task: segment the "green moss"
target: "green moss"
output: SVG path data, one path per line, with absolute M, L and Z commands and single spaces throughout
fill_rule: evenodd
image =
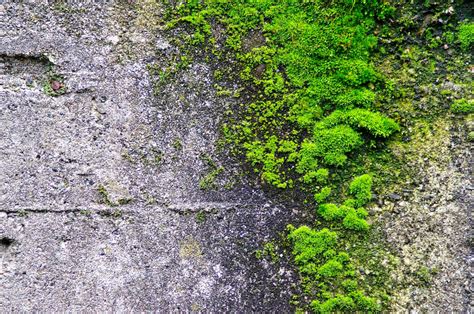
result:
M 92 215 L 92 211 L 83 209 L 82 208 L 79 212 L 79 214 L 86 216 L 90 216 Z
M 453 113 L 464 114 L 474 113 L 474 99 L 465 100 L 464 98 L 462 99 L 455 100 L 451 106 L 451 110 Z
M 311 304 L 312 309 L 317 313 L 324 313 L 347 312 L 362 312 L 369 313 L 376 312 L 380 311 L 380 307 L 377 303 L 375 299 L 365 296 L 362 291 L 357 291 L 346 295 L 338 294 L 334 296 L 329 298 L 325 302 L 313 301 Z
M 371 192 L 372 188 L 372 177 L 366 174 L 355 178 L 351 183 L 349 187 L 350 194 L 355 197 L 355 206 L 360 207 L 366 204 L 371 200 L 372 196 Z
M 47 76 L 46 78 L 43 82 L 43 89 L 44 93 L 50 96 L 59 96 L 64 94 L 67 92 L 67 88 L 64 82 L 64 77 L 56 73 L 51 69 L 47 72 Z
M 223 172 L 225 168 L 221 167 L 217 167 L 219 168 L 213 169 L 200 180 L 199 185 L 200 189 L 205 190 L 215 189 L 217 186 L 215 181 L 216 181 L 217 176 Z
M 200 211 L 196 214 L 195 219 L 197 223 L 204 223 L 206 221 L 207 217 L 206 212 L 202 211 Z
M 83 8 L 76 8 L 65 3 L 56 3 L 55 5 L 54 3 L 53 9 L 61 13 L 66 14 L 70 14 L 85 13 L 87 9 Z
M 267 259 L 273 264 L 278 262 L 279 261 L 279 257 L 277 251 L 277 246 L 272 242 L 268 242 L 263 245 L 263 249 L 261 250 L 257 250 L 255 251 L 255 255 L 257 259 Z
M 467 137 L 468 141 L 473 142 L 474 142 L 474 131 L 470 131 L 472 132 L 469 132 Z
M 296 229 L 290 225 L 289 228 L 290 232 L 288 238 L 294 243 L 293 248 L 293 255 L 294 253 L 296 263 L 302 265 L 312 262 L 317 262 L 319 261 L 318 257 L 322 257 L 322 254 L 335 247 L 337 243 L 337 233 L 329 231 L 329 229 L 323 229 L 319 231 L 316 231 L 306 226 L 302 226 Z
M 436 274 L 436 271 L 432 271 L 428 268 L 424 266 L 421 266 L 418 271 L 416 271 L 415 275 L 421 283 L 423 285 L 427 286 L 431 284 L 433 275 Z
M 327 204 L 323 204 L 318 207 L 318 213 L 327 221 L 342 221 L 342 225 L 348 230 L 361 231 L 366 231 L 369 229 L 369 225 L 365 219 L 367 216 L 367 212 L 362 208 L 355 209 L 346 205 L 338 206 L 334 204 L 329 203 Z
M 315 199 L 317 203 L 321 203 L 325 201 L 329 196 L 331 192 L 331 188 L 329 187 L 325 187 L 320 190 L 322 191 L 316 194 L 315 195 Z
M 347 159 L 347 155 L 365 144 L 361 133 L 366 131 L 376 137 L 387 137 L 399 128 L 397 124 L 379 113 L 371 111 L 376 99 L 374 87 L 382 79 L 368 60 L 369 52 L 376 46 L 377 38 L 368 34 L 374 25 L 374 15 L 388 16 L 389 6 L 377 1 L 329 4 L 318 1 L 313 5 L 294 2 L 252 1 L 239 1 L 238 4 L 212 0 L 197 3 L 186 3 L 179 6 L 174 12 L 176 18 L 167 25 L 171 27 L 184 23 L 192 26 L 191 38 L 193 42 L 216 44 L 216 39 L 212 35 L 213 22 L 225 26 L 225 44 L 241 63 L 240 78 L 260 90 L 245 107 L 239 118 L 240 122 L 230 126 L 227 139 L 235 145 L 244 148 L 247 159 L 265 182 L 283 189 L 294 187 L 292 168 L 303 177 L 302 182 L 311 183 L 316 176 L 318 162 L 330 166 L 342 166 Z M 250 30 L 261 33 L 264 43 L 250 48 L 250 52 L 242 49 L 242 41 Z M 338 121 L 334 121 L 333 109 L 344 111 Z M 222 88 L 217 94 L 230 95 L 231 91 Z M 307 130 L 319 123 L 317 128 L 307 136 Z M 319 121 L 328 114 L 331 121 Z M 216 77 L 222 77 L 222 70 L 215 72 Z M 292 165 L 301 159 L 296 169 Z M 333 124 L 331 128 L 322 126 L 329 123 Z M 307 47 L 315 48 L 309 54 Z
M 458 34 L 460 43 L 461 43 L 461 48 L 466 51 L 470 49 L 474 42 L 474 23 L 468 22 L 467 22 L 460 25 Z
M 180 139 L 177 138 L 173 141 L 172 145 L 175 150 L 179 150 L 178 151 L 182 149 L 182 144 L 180 140 Z
M 201 156 L 201 159 L 206 163 L 210 170 L 209 171 L 200 181 L 199 184 L 200 189 L 205 190 L 217 189 L 216 179 L 224 170 L 223 166 L 218 166 L 212 159 L 209 155 L 205 154 Z
M 335 277 L 340 276 L 343 270 L 343 264 L 338 261 L 334 260 L 330 260 L 318 268 L 318 274 L 323 277 Z
M 317 202 L 317 218 L 313 227 L 289 228 L 289 239 L 293 246 L 294 261 L 300 273 L 304 299 L 314 300 L 311 307 L 315 312 L 356 311 L 372 312 L 381 310 L 393 288 L 386 283 L 379 257 L 387 252 L 380 248 L 373 249 L 375 228 L 370 227 L 364 207 L 372 198 L 371 188 L 378 189 L 377 194 L 402 176 L 411 181 L 403 157 L 406 150 L 414 149 L 421 133 L 431 134 L 434 117 L 447 110 L 440 105 L 453 97 L 461 97 L 458 92 L 447 88 L 434 96 L 432 89 L 433 83 L 447 79 L 439 76 L 440 69 L 449 59 L 439 47 L 444 43 L 457 44 L 451 19 L 441 30 L 426 24 L 416 33 L 423 21 L 413 17 L 423 8 L 417 1 L 293 1 L 245 0 L 233 1 L 205 0 L 184 3 L 171 13 L 174 20 L 167 26 L 178 27 L 185 25 L 190 34 L 185 40 L 199 45 L 220 63 L 214 77 L 244 87 L 240 104 L 231 111 L 223 128 L 226 140 L 233 151 L 242 155 L 254 174 L 261 182 L 283 190 L 294 189 L 305 194 L 308 207 Z M 462 47 L 470 47 L 471 43 L 461 31 L 466 32 L 466 26 L 460 26 L 459 37 Z M 246 40 L 253 33 L 264 39 L 257 45 L 248 45 Z M 232 97 L 232 90 L 220 85 L 216 88 L 219 95 Z M 357 269 L 371 269 L 376 275 L 359 277 Z M 438 158 L 440 154 L 434 147 L 425 158 Z M 459 69 L 467 63 L 462 60 L 449 65 Z M 233 64 L 232 71 L 223 68 L 222 64 Z M 219 36 L 214 37 L 213 29 L 218 24 Z M 408 42 L 407 31 L 417 38 Z M 337 258 L 345 255 L 349 258 L 343 261 Z M 390 149 L 384 146 L 385 141 L 390 142 Z M 389 21 L 381 21 L 388 16 L 393 18 Z M 423 118 L 415 121 L 414 116 Z
M 353 311 L 379 311 L 380 307 L 375 298 L 367 297 L 360 287 L 354 267 L 349 256 L 346 252 L 340 251 L 339 246 L 337 233 L 324 229 L 317 231 L 306 226 L 302 226 L 296 229 L 290 225 L 288 238 L 293 242 L 293 253 L 301 274 L 304 287 L 306 291 L 316 292 L 321 297 L 311 302 L 311 308 L 316 312 Z
M 369 225 L 365 219 L 361 218 L 360 209 L 358 210 L 351 209 L 348 213 L 343 220 L 343 224 L 345 228 L 352 230 L 359 231 L 366 231 L 369 229 Z
M 110 199 L 109 194 L 107 190 L 104 185 L 100 184 L 97 188 L 97 192 L 98 192 L 101 198 L 101 202 L 102 202 L 110 206 L 112 206 L 112 203 Z
M 304 153 L 301 154 L 311 155 L 314 158 L 320 158 L 323 163 L 330 166 L 342 166 L 347 159 L 347 154 L 354 150 L 356 148 L 360 147 L 363 143 L 362 139 L 359 134 L 350 127 L 344 125 L 340 125 L 326 129 L 319 129 L 315 130 L 313 138 L 314 142 L 307 142 L 303 147 Z
M 325 220 L 330 221 L 336 220 L 339 219 L 343 219 L 347 213 L 346 209 L 347 208 L 342 206 L 340 207 L 334 204 L 328 203 L 327 204 L 323 204 L 318 207 L 318 212 Z
M 349 1 L 333 3 L 319 1 L 304 3 L 293 1 L 282 2 L 245 0 L 234 2 L 208 0 L 181 4 L 173 13 L 176 18 L 167 25 L 172 28 L 181 23 L 189 24 L 193 30 L 187 40 L 191 43 L 215 45 L 218 39 L 212 37 L 213 22 L 222 25 L 226 28 L 223 42 L 231 57 L 237 59 L 241 70 L 238 79 L 257 92 L 231 117 L 232 123 L 224 124 L 224 134 L 235 150 L 244 152 L 246 160 L 263 182 L 281 189 L 288 189 L 302 184 L 304 189 L 313 193 L 316 202 L 321 203 L 318 212 L 324 220 L 342 232 L 355 232 L 368 231 L 369 225 L 365 219 L 367 214 L 360 206 L 370 200 L 371 183 L 364 189 L 362 177 L 360 184 L 355 183 L 351 193 L 356 198 L 346 205 L 322 204 L 334 194 L 328 184 L 330 173 L 337 173 L 347 165 L 350 156 L 375 139 L 387 138 L 399 129 L 398 124 L 375 110 L 378 89 L 384 81 L 369 61 L 370 52 L 377 45 L 377 38 L 371 34 L 377 14 L 384 18 L 394 11 L 385 4 L 370 0 L 363 3 Z M 348 254 L 339 248 L 338 233 L 325 228 L 318 230 L 303 226 L 296 229 L 291 226 L 288 238 L 293 244 L 294 260 L 299 269 L 307 295 L 319 301 L 323 309 L 342 308 L 336 296 L 340 294 L 342 299 L 349 298 L 353 304 L 350 309 L 367 309 L 371 299 L 356 293 L 361 289 L 354 278 L 355 272 Z M 265 39 L 263 44 L 243 49 L 243 40 L 250 30 L 260 33 Z M 355 280 L 350 295 L 343 289 L 342 281 Z M 232 91 L 217 86 L 218 95 L 232 96 Z M 265 247 L 263 251 L 256 251 L 260 258 L 272 249 Z M 224 77 L 220 70 L 215 72 L 215 77 Z
M 132 200 L 131 198 L 127 197 L 122 197 L 115 200 L 111 197 L 109 190 L 113 184 L 114 183 L 110 184 L 107 184 L 107 187 L 102 184 L 98 184 L 97 191 L 100 197 L 100 201 L 99 202 L 107 205 L 111 207 L 117 207 L 115 206 L 125 205 L 131 202 Z

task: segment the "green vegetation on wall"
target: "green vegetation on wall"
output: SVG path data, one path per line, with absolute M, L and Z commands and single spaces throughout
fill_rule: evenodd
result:
M 461 24 L 459 28 L 459 39 L 461 44 L 461 48 L 467 51 L 471 48 L 474 43 L 474 23 L 471 23 L 467 22 L 462 24 Z
M 231 149 L 244 157 L 247 164 L 263 184 L 284 191 L 292 189 L 304 192 L 306 203 L 314 209 L 316 220 L 313 226 L 288 227 L 288 240 L 291 244 L 294 261 L 300 273 L 302 295 L 311 301 L 299 305 L 304 310 L 310 309 L 317 312 L 352 311 L 377 312 L 386 308 L 390 287 L 382 270 L 371 279 L 363 278 L 358 269 L 379 253 L 387 255 L 383 249 L 370 249 L 365 246 L 372 232 L 365 206 L 372 200 L 372 190 L 378 182 L 387 182 L 389 178 L 378 178 L 372 168 L 391 159 L 383 144 L 402 129 L 399 125 L 409 110 L 402 113 L 392 109 L 399 104 L 389 103 L 394 97 L 394 82 L 378 71 L 372 59 L 374 51 L 383 55 L 385 47 L 378 47 L 379 37 L 388 36 L 395 43 L 405 40 L 383 23 L 395 16 L 397 2 L 378 0 L 290 0 L 286 1 L 266 0 L 239 0 L 233 1 L 211 0 L 187 2 L 169 9 L 167 28 L 172 29 L 178 27 L 188 31 L 182 38 L 187 45 L 199 45 L 208 53 L 206 60 L 217 60 L 220 65 L 227 64 L 231 71 L 221 67 L 213 73 L 217 81 L 237 83 L 243 87 L 234 92 L 217 84 L 217 94 L 235 97 L 242 100 L 242 104 L 231 111 L 223 128 L 225 138 Z M 417 36 L 425 38 L 427 50 L 438 48 L 443 40 L 451 45 L 458 44 L 466 52 L 472 47 L 472 23 L 464 22 L 459 27 L 457 36 L 449 31 L 436 37 L 432 29 L 422 30 Z M 472 100 L 455 100 L 450 110 L 455 113 L 472 113 Z M 413 21 L 404 15 L 400 19 L 400 29 L 415 28 Z M 404 50 L 401 57 L 416 60 L 418 51 L 414 48 Z M 411 1 L 407 6 L 430 7 L 430 0 L 415 4 Z M 434 71 L 436 62 L 431 60 L 423 67 L 427 71 Z M 275 250 L 267 246 L 258 256 L 263 256 Z M 383 167 L 378 172 L 387 173 Z
M 313 194 L 319 216 L 334 228 L 334 232 L 326 228 L 318 230 L 305 226 L 297 228 L 290 226 L 288 238 L 293 245 L 294 258 L 300 272 L 304 293 L 313 299 L 309 307 L 316 311 L 352 310 L 375 311 L 381 309 L 381 301 L 368 295 L 360 285 L 349 252 L 341 248 L 340 232 L 368 232 L 367 211 L 361 207 L 371 200 L 372 177 L 367 174 L 355 178 L 349 186 L 350 197 L 342 204 L 325 203 L 332 197 L 331 176 L 344 166 L 351 154 L 359 150 L 370 149 L 374 141 L 382 141 L 400 129 L 397 123 L 376 110 L 377 91 L 384 88 L 384 79 L 370 62 L 370 53 L 377 43 L 377 38 L 371 34 L 377 19 L 382 19 L 391 14 L 392 8 L 376 0 L 356 1 L 337 1 L 330 4 L 325 1 L 298 1 L 244 0 L 232 2 L 209 0 L 188 2 L 173 10 L 174 18 L 167 26 L 191 25 L 193 30 L 186 40 L 191 44 L 199 44 L 209 47 L 219 57 L 218 45 L 240 64 L 240 74 L 236 79 L 256 91 L 242 107 L 232 113 L 228 123 L 223 126 L 226 139 L 237 150 L 243 150 L 247 161 L 263 182 L 281 189 L 299 187 Z M 217 25 L 224 25 L 226 32 L 225 41 L 219 42 L 211 30 Z

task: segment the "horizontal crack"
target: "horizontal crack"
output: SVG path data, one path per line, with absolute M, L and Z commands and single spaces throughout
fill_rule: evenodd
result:
M 21 206 L 11 207 L 8 209 L 0 209 L 0 213 L 14 214 L 29 213 L 50 213 L 54 214 L 77 213 L 84 211 L 105 212 L 120 210 L 124 213 L 132 212 L 140 212 L 137 209 L 149 210 L 154 208 L 162 210 L 164 209 L 181 214 L 190 213 L 195 213 L 203 211 L 207 212 L 211 212 L 223 210 L 234 210 L 238 208 L 261 207 L 267 207 L 270 205 L 235 203 L 224 202 L 222 203 L 216 202 L 196 202 L 194 203 L 183 203 L 147 205 L 136 206 L 130 205 L 115 206 L 97 205 L 91 205 L 68 208 L 60 208 L 52 206 Z

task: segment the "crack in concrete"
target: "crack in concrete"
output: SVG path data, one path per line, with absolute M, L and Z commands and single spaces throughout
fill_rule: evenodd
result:
M 53 206 L 44 205 L 34 206 L 19 206 L 8 209 L 0 209 L 0 213 L 13 214 L 19 214 L 23 212 L 30 213 L 51 213 L 55 214 L 72 213 L 77 213 L 82 211 L 105 212 L 120 210 L 125 213 L 138 213 L 143 212 L 143 209 L 154 209 L 163 210 L 163 209 L 180 214 L 196 213 L 202 211 L 209 212 L 225 210 L 223 211 L 233 210 L 240 208 L 267 207 L 263 205 L 258 207 L 258 204 L 208 202 L 199 202 L 197 203 L 186 203 L 166 204 L 150 205 L 128 206 L 120 206 L 90 205 L 68 208 L 49 209 Z

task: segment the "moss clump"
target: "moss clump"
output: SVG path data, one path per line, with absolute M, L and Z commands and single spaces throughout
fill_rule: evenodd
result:
M 354 179 L 349 186 L 349 191 L 356 199 L 348 199 L 341 205 L 326 203 L 319 205 L 317 212 L 325 224 L 335 230 L 324 228 L 319 230 L 304 226 L 297 228 L 291 225 L 288 227 L 289 233 L 288 238 L 293 245 L 293 253 L 295 262 L 299 270 L 304 291 L 313 300 L 310 305 L 315 312 L 352 311 L 377 311 L 381 309 L 381 301 L 376 297 L 367 295 L 366 287 L 359 283 L 361 278 L 350 255 L 352 246 L 350 242 L 368 231 L 370 226 L 366 219 L 368 215 L 367 211 L 359 206 L 366 204 L 371 197 L 372 178 L 366 174 Z M 321 192 L 316 197 L 325 193 Z
M 372 196 L 371 189 L 372 191 L 372 177 L 366 174 L 355 178 L 351 183 L 349 187 L 350 194 L 355 197 L 355 206 L 362 206 L 366 204 L 371 200 Z
M 374 298 L 367 297 L 360 291 L 355 291 L 345 295 L 339 294 L 335 296 L 330 298 L 324 302 L 314 301 L 311 304 L 312 309 L 317 313 L 323 313 L 346 312 L 376 312 L 380 311 L 380 307 Z
M 302 148 L 302 155 L 307 159 L 310 155 L 310 158 L 314 159 L 318 158 L 323 163 L 329 166 L 342 166 L 347 159 L 347 153 L 349 153 L 363 144 L 363 141 L 360 135 L 350 127 L 346 125 L 341 125 L 326 129 L 319 129 L 315 130 L 313 138 L 314 141 L 305 142 Z
M 461 99 L 455 100 L 451 106 L 451 111 L 454 113 L 461 114 L 465 114 L 474 113 L 474 101 L 473 99 L 467 100 L 463 98 L 464 99 Z
M 315 194 L 315 200 L 317 203 L 321 203 L 325 201 L 330 195 L 332 190 L 331 188 L 326 186 L 327 187 L 323 187 L 319 193 Z
M 202 211 L 198 211 L 200 212 L 196 213 L 195 219 L 197 223 L 203 223 L 207 220 L 207 216 L 206 212 Z
M 467 51 L 470 49 L 474 42 L 474 23 L 466 22 L 468 23 L 461 24 L 459 28 L 459 32 L 458 34 L 460 43 L 463 50 Z
M 357 278 L 358 278 L 354 265 L 351 261 L 350 256 L 339 248 L 338 237 L 337 233 L 325 228 L 319 230 L 315 230 L 307 226 L 303 226 L 296 228 L 291 225 L 288 227 L 289 233 L 288 238 L 293 244 L 293 251 L 295 262 L 299 267 L 304 290 L 311 295 L 318 295 L 319 297 L 311 302 L 311 308 L 316 312 L 353 311 L 379 311 L 381 307 L 375 298 L 369 297 L 361 290 Z
M 47 73 L 47 78 L 45 79 L 43 83 L 43 87 L 44 93 L 50 96 L 59 96 L 65 94 L 67 90 L 67 88 L 64 82 L 64 78 L 61 75 L 57 74 L 51 70 Z
M 338 206 L 331 203 L 326 203 L 328 204 L 323 204 L 318 207 L 318 213 L 327 221 L 342 221 L 343 226 L 347 229 L 351 230 L 362 231 L 366 231 L 369 229 L 369 225 L 365 219 L 368 215 L 365 209 L 361 208 L 355 209 L 352 207 L 344 205 Z

